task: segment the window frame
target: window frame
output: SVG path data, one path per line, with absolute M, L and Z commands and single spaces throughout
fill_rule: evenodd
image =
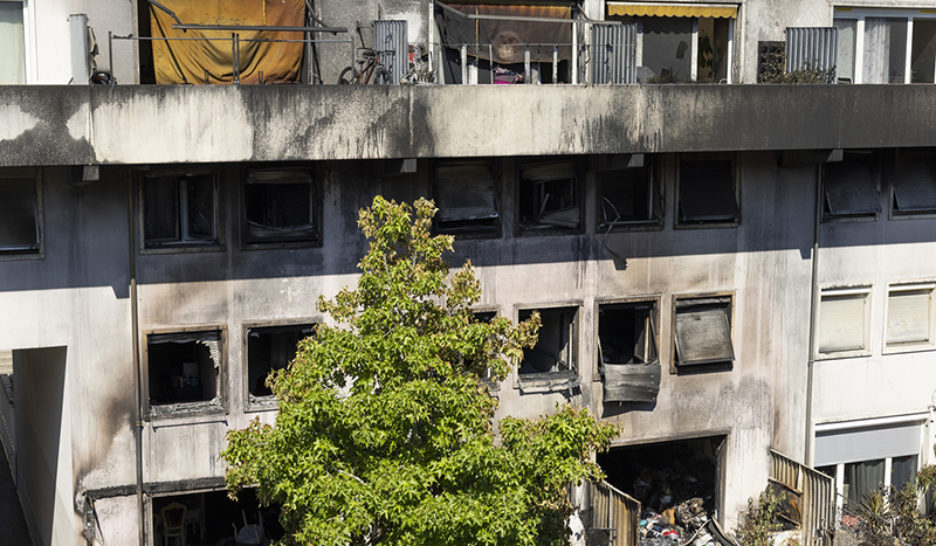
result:
M 884 166 L 884 158 L 878 151 L 860 150 L 845 150 L 841 161 L 821 163 L 819 172 L 821 189 L 820 217 L 820 223 L 826 224 L 830 223 L 853 222 L 876 222 L 880 217 L 884 209 L 880 207 L 880 200 L 883 194 Z M 826 167 L 832 164 L 844 163 L 849 155 L 868 155 L 872 164 L 872 178 L 877 191 L 877 200 L 879 211 L 871 213 L 835 214 L 826 211 L 827 206 L 826 183 Z
M 735 348 L 735 326 L 737 299 L 734 291 L 718 291 L 714 292 L 678 294 L 674 294 L 671 298 L 670 353 L 670 375 L 687 375 L 697 373 L 705 373 L 727 371 L 733 370 L 735 362 L 738 358 L 738 352 Z M 707 299 L 728 299 L 727 306 L 729 334 L 729 340 L 732 358 L 728 360 L 720 360 L 690 364 L 678 364 L 677 339 L 677 314 L 680 301 L 703 300 Z
M 21 8 L 23 20 L 23 47 L 24 83 L 11 85 L 30 85 L 36 83 L 36 74 L 35 59 L 36 55 L 34 47 L 35 35 L 33 27 L 34 18 L 33 14 L 35 2 L 27 0 L 2 0 L 12 4 L 19 4 Z
M 224 200 L 220 190 L 221 169 L 217 167 L 203 167 L 197 166 L 192 168 L 179 167 L 173 168 L 161 168 L 141 170 L 138 174 L 137 211 L 139 240 L 138 245 L 140 255 L 168 254 L 200 252 L 217 252 L 226 250 L 223 207 Z M 145 187 L 146 179 L 153 178 L 176 176 L 199 176 L 206 175 L 211 176 L 214 195 L 214 220 L 215 240 L 207 243 L 178 242 L 158 243 L 154 246 L 148 245 L 146 235 L 146 218 Z M 179 215 L 183 213 L 180 208 Z
M 244 322 L 241 326 L 241 356 L 242 392 L 244 403 L 244 413 L 250 413 L 275 410 L 279 407 L 275 395 L 259 396 L 251 394 L 250 389 L 249 334 L 252 329 L 274 328 L 295 326 L 297 327 L 310 326 L 314 329 L 324 321 L 321 316 L 306 318 Z
M 611 233 L 637 231 L 659 231 L 664 229 L 666 213 L 666 196 L 665 161 L 661 154 L 645 154 L 642 166 L 623 166 L 615 168 L 598 168 L 593 173 L 597 196 L 595 226 L 596 233 Z M 649 169 L 650 200 L 652 218 L 645 220 L 635 220 L 631 221 L 623 220 L 612 222 L 610 226 L 602 226 L 602 216 L 604 204 L 604 197 L 603 186 L 607 177 L 619 172 L 644 168 Z
M 196 326 L 158 328 L 143 330 L 139 340 L 142 345 L 140 350 L 142 371 L 141 385 L 143 420 L 147 422 L 188 419 L 229 414 L 229 398 L 226 392 L 229 359 L 227 353 L 228 341 L 226 324 L 205 324 Z M 193 333 L 219 332 L 219 356 L 217 384 L 217 403 L 213 400 L 167 404 L 150 404 L 150 382 L 149 375 L 150 367 L 149 340 L 150 336 Z M 168 407 L 177 407 L 176 412 L 161 408 Z
M 429 194 L 435 202 L 439 193 L 436 188 L 436 170 L 438 166 L 453 163 L 468 163 L 473 162 L 486 163 L 490 171 L 494 188 L 495 205 L 498 215 L 492 227 L 470 227 L 460 231 L 441 228 L 437 217 L 433 218 L 432 228 L 434 233 L 452 235 L 458 240 L 483 239 L 500 239 L 503 233 L 504 215 L 504 170 L 501 162 L 492 157 L 476 158 L 465 158 L 434 159 L 429 161 L 428 170 L 428 182 Z M 441 209 L 436 201 L 436 206 Z
M 558 235 L 577 235 L 585 233 L 587 220 L 586 215 L 586 203 L 587 199 L 585 182 L 586 174 L 586 169 L 582 160 L 576 156 L 545 156 L 519 157 L 514 162 L 514 217 L 515 235 L 521 237 L 549 236 Z M 565 161 L 572 161 L 575 174 L 574 191 L 577 197 L 579 212 L 579 225 L 575 228 L 565 228 L 557 226 L 551 226 L 539 228 L 525 226 L 521 220 L 521 203 L 523 191 L 522 169 L 525 163 L 548 163 L 552 162 L 559 163 Z
M 858 84 L 865 83 L 863 57 L 864 53 L 865 19 L 870 18 L 904 19 L 907 23 L 906 45 L 904 57 L 904 81 L 893 84 L 912 84 L 913 22 L 916 19 L 936 20 L 936 13 L 929 12 L 930 8 L 918 7 L 903 8 L 899 7 L 884 8 L 872 7 L 855 7 L 851 5 L 832 5 L 833 26 L 835 20 L 847 20 L 856 21 L 855 32 L 855 64 L 853 68 L 853 83 Z M 936 82 L 917 82 L 921 83 L 936 83 Z M 889 85 L 886 83 L 878 85 Z
M 656 345 L 657 361 L 661 366 L 663 361 L 662 354 L 661 338 L 662 294 L 651 294 L 650 295 L 616 298 L 596 298 L 593 306 L 594 326 L 593 324 L 594 336 L 595 356 L 592 370 L 593 374 L 592 381 L 599 384 L 602 380 L 600 376 L 600 352 L 598 348 L 600 341 L 600 312 L 602 307 L 649 304 L 651 308 L 650 313 L 650 320 L 653 341 Z
M 936 208 L 926 211 L 900 212 L 897 207 L 896 196 L 899 174 L 899 166 L 902 158 L 918 156 L 922 153 L 926 153 L 931 155 L 931 159 L 934 164 L 934 172 L 936 172 L 936 148 L 924 149 L 926 151 L 897 149 L 895 153 L 893 168 L 889 177 L 888 190 L 888 220 L 895 220 L 899 221 L 904 220 L 929 219 L 936 218 Z M 936 21 L 936 17 L 932 20 Z
M 737 16 L 733 18 L 728 18 L 727 45 L 725 53 L 726 63 L 726 76 L 724 84 L 734 84 L 734 56 L 735 45 L 736 23 L 740 18 L 743 4 L 725 4 L 737 8 Z M 699 22 L 702 17 L 676 17 L 675 19 L 691 19 L 690 64 L 689 82 L 694 83 L 698 81 Z M 644 42 L 643 19 L 656 16 L 641 15 L 629 17 L 637 24 L 636 41 L 636 61 L 638 66 L 645 66 L 643 62 Z M 622 16 L 609 16 L 609 20 L 621 20 Z M 720 84 L 723 82 L 711 82 L 715 84 Z
M 573 316 L 569 341 L 570 347 L 570 370 L 561 370 L 553 372 L 542 372 L 520 373 L 519 369 L 523 363 L 523 357 L 518 361 L 516 375 L 517 379 L 514 387 L 520 390 L 522 395 L 526 392 L 550 392 L 568 390 L 580 385 L 581 364 L 579 355 L 580 349 L 579 335 L 581 335 L 582 301 L 566 301 L 564 302 L 537 304 L 518 304 L 514 306 L 513 316 L 515 323 L 519 323 L 521 312 L 531 311 L 572 310 Z
M 38 260 L 45 258 L 45 235 L 44 218 L 43 179 L 44 169 L 37 167 L 9 167 L 0 169 L 0 180 L 4 180 L 16 178 L 32 178 L 34 187 L 37 245 L 35 250 L 0 250 L 0 261 Z
M 865 285 L 820 287 L 815 323 L 815 336 L 814 360 L 828 360 L 866 357 L 871 355 L 871 326 L 873 299 L 872 297 L 873 289 L 872 285 Z M 824 296 L 834 297 L 849 296 L 864 295 L 863 340 L 864 346 L 860 349 L 824 352 L 820 351 L 819 330 L 821 322 L 822 302 Z
M 897 354 L 913 352 L 919 352 L 936 350 L 936 281 L 930 280 L 915 282 L 891 283 L 886 288 L 886 294 L 882 340 L 882 354 Z M 929 290 L 929 302 L 928 317 L 929 339 L 925 342 L 888 343 L 888 326 L 890 311 L 891 295 L 895 292 L 913 292 Z
M 279 249 L 292 248 L 316 248 L 323 246 L 323 225 L 322 218 L 323 208 L 322 203 L 323 194 L 318 170 L 310 167 L 294 166 L 248 166 L 240 169 L 239 200 L 238 206 L 240 229 L 240 250 L 249 250 Z M 313 217 L 316 234 L 314 239 L 289 241 L 283 240 L 249 241 L 247 213 L 247 190 L 248 182 L 251 172 L 285 173 L 290 172 L 297 172 L 309 177 L 310 181 L 311 201 L 310 206 Z
M 687 153 L 675 155 L 675 185 L 673 209 L 673 230 L 688 229 L 705 229 L 736 228 L 741 225 L 742 215 L 742 196 L 741 192 L 742 178 L 741 153 L 733 152 L 716 152 L 712 153 Z M 717 161 L 731 160 L 731 168 L 733 177 L 734 193 L 736 201 L 737 213 L 734 220 L 726 221 L 683 222 L 680 218 L 680 205 L 682 164 L 684 159 L 700 161 L 710 160 Z

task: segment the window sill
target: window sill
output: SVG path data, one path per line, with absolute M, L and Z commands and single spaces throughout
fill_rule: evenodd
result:
M 844 359 L 862 358 L 871 356 L 871 351 L 866 349 L 861 349 L 861 350 L 824 353 L 819 353 L 815 358 L 816 361 L 820 361 Z
M 892 210 L 889 216 L 889 220 L 895 221 L 912 220 L 936 220 L 936 211 L 925 211 L 904 213 L 898 212 Z
M 617 222 L 612 225 L 596 225 L 596 234 L 627 232 L 654 231 L 662 231 L 665 227 L 662 219 L 650 221 Z
M 173 245 L 163 245 L 151 247 L 144 247 L 140 249 L 140 255 L 154 255 L 169 254 L 192 253 L 215 252 L 222 252 L 226 250 L 225 245 L 218 243 L 198 245 L 185 244 Z
M 153 421 L 164 421 L 174 419 L 184 419 L 190 417 L 195 417 L 225 415 L 226 411 L 219 397 L 208 401 L 174 403 L 166 404 L 150 405 L 148 409 L 148 420 Z
M 270 241 L 242 243 L 240 249 L 244 251 L 263 250 L 296 249 L 321 248 L 323 243 L 321 239 L 304 241 Z
M 0 250 L 0 261 L 16 261 L 39 260 L 44 259 L 46 254 L 41 250 Z
M 258 396 L 248 393 L 245 413 L 248 413 L 274 411 L 279 409 L 278 401 L 274 395 L 262 396 Z
M 849 216 L 841 216 L 823 215 L 820 223 L 827 224 L 860 222 L 874 222 L 878 220 L 879 214 L 875 213 L 876 214 L 864 214 Z
M 566 391 L 580 387 L 580 383 L 577 371 L 570 371 L 566 371 L 519 374 L 517 388 L 524 394 L 546 393 Z
M 923 352 L 927 352 L 936 350 L 936 345 L 930 342 L 931 343 L 922 343 L 901 345 L 885 346 L 882 352 L 883 355 L 889 355 L 913 353 Z
M 581 226 L 574 228 L 566 228 L 550 226 L 546 227 L 530 227 L 520 225 L 516 233 L 519 237 L 558 236 L 580 235 L 585 232 Z
M 680 375 L 687 375 L 707 373 L 729 372 L 733 370 L 733 360 L 727 360 L 723 361 L 718 361 L 693 364 L 681 364 L 677 362 L 673 362 L 671 369 L 671 374 Z
M 716 229 L 737 228 L 740 224 L 740 218 L 733 221 L 715 222 L 702 222 L 692 223 L 677 220 L 674 225 L 674 230 L 689 229 Z

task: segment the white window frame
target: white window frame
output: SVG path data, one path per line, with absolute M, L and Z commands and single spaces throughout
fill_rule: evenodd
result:
M 912 76 L 911 64 L 912 56 L 913 32 L 913 23 L 915 19 L 936 20 L 936 13 L 933 13 L 931 8 L 920 9 L 856 8 L 845 6 L 833 6 L 833 19 L 852 20 L 857 21 L 855 32 L 854 79 L 853 83 L 858 84 L 864 83 L 863 70 L 863 59 L 865 24 L 866 17 L 883 18 L 905 19 L 907 23 L 906 50 L 904 59 L 905 65 L 904 84 L 911 84 Z
M 871 356 L 870 335 L 872 298 L 871 297 L 872 290 L 871 286 L 859 286 L 855 287 L 832 287 L 820 289 L 820 297 L 815 324 L 816 334 L 815 359 L 820 360 L 862 357 Z M 859 349 L 842 351 L 820 352 L 818 339 L 819 335 L 818 329 L 821 323 L 822 301 L 823 297 L 850 296 L 860 296 L 864 296 L 863 339 L 863 347 Z
M 936 281 L 893 284 L 888 286 L 885 307 L 885 318 L 882 335 L 882 354 L 888 354 L 933 350 L 936 349 L 936 321 L 934 316 L 936 289 Z M 899 343 L 889 344 L 887 337 L 887 326 L 889 318 L 891 294 L 897 292 L 918 291 L 929 290 L 929 307 L 928 311 L 929 331 L 929 337 L 926 342 L 916 343 Z

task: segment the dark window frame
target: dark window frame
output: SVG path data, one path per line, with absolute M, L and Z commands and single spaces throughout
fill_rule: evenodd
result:
M 597 232 L 602 233 L 608 232 L 662 230 L 665 222 L 666 197 L 664 172 L 665 168 L 663 158 L 658 155 L 645 155 L 643 165 L 631 167 L 627 166 L 618 168 L 597 170 L 594 174 L 597 191 L 597 200 L 595 225 Z M 605 200 L 604 184 L 611 183 L 613 176 L 629 172 L 634 173 L 645 169 L 649 171 L 646 183 L 650 186 L 647 194 L 649 214 L 650 218 L 637 220 L 619 219 L 615 221 L 603 222 L 606 211 L 615 212 L 614 204 Z
M 251 330 L 258 329 L 268 329 L 292 327 L 310 327 L 314 330 L 322 322 L 322 318 L 313 318 L 303 319 L 246 322 L 242 324 L 241 332 L 242 340 L 241 346 L 242 354 L 241 362 L 242 386 L 245 413 L 261 411 L 274 410 L 278 408 L 278 403 L 274 395 L 260 396 L 251 393 L 249 351 L 249 335 Z
M 712 292 L 708 293 L 679 294 L 673 295 L 671 305 L 670 349 L 671 353 L 670 364 L 670 374 L 685 374 L 727 371 L 733 370 L 738 354 L 735 347 L 735 323 L 737 299 L 735 292 Z M 727 316 L 728 336 L 730 359 L 715 359 L 693 362 L 679 362 L 677 323 L 680 308 L 691 308 L 696 306 L 701 307 L 713 307 L 724 306 Z
M 139 249 L 141 254 L 156 254 L 202 252 L 213 252 L 225 250 L 224 210 L 224 201 L 221 191 L 221 169 L 216 167 L 199 167 L 158 168 L 140 171 L 137 177 L 138 186 L 137 199 L 138 209 L 137 213 L 138 219 Z M 213 220 L 214 240 L 201 242 L 197 241 L 183 241 L 180 234 L 177 241 L 156 241 L 152 243 L 148 242 L 146 230 L 146 209 L 145 186 L 147 179 L 173 177 L 195 177 L 197 176 L 210 176 L 212 180 L 214 216 Z M 181 197 L 177 196 L 175 206 L 179 208 Z M 176 221 L 180 222 L 181 209 L 176 214 Z
M 742 217 L 742 196 L 741 192 L 742 180 L 742 165 L 740 154 L 733 152 L 716 152 L 712 153 L 699 153 L 677 154 L 675 158 L 675 187 L 673 208 L 674 212 L 673 229 L 696 229 L 735 228 L 741 225 Z M 682 193 L 682 171 L 684 162 L 701 162 L 704 161 L 730 161 L 730 171 L 732 175 L 732 192 L 735 198 L 736 212 L 732 220 L 710 220 L 688 221 L 681 219 L 681 208 L 680 201 Z
M 161 328 L 142 331 L 141 342 L 142 367 L 141 386 L 144 421 L 153 421 L 179 419 L 229 414 L 229 402 L 226 390 L 228 371 L 228 359 L 227 352 L 228 342 L 226 324 L 206 324 L 197 326 L 173 328 Z M 216 333 L 218 334 L 218 348 L 219 356 L 217 380 L 217 395 L 213 400 L 164 404 L 150 404 L 150 357 L 149 340 L 151 336 L 160 336 L 180 334 Z
M 29 249 L 0 249 L 0 261 L 43 259 L 45 255 L 44 204 L 43 199 L 43 169 L 36 167 L 11 167 L 0 169 L 0 181 L 4 180 L 30 178 L 33 180 L 34 209 L 35 214 L 36 234 L 37 243 L 35 248 Z
M 321 247 L 323 243 L 323 224 L 322 219 L 323 209 L 322 202 L 323 194 L 320 174 L 315 168 L 294 166 L 285 166 L 281 167 L 249 167 L 241 169 L 239 189 L 240 247 L 244 250 L 287 248 L 312 248 Z M 250 182 L 250 176 L 252 172 L 275 173 L 287 173 L 294 172 L 309 178 L 310 188 L 310 206 L 315 232 L 314 238 L 292 240 L 271 238 L 267 240 L 251 240 L 248 231 L 247 206 L 247 187 Z
M 522 391 L 527 390 L 534 391 L 544 387 L 544 392 L 559 390 L 567 390 L 579 385 L 581 365 L 580 360 L 580 347 L 579 338 L 581 330 L 582 312 L 582 302 L 564 302 L 564 303 L 529 305 L 525 304 L 515 306 L 514 314 L 517 322 L 525 320 L 524 314 L 539 311 L 542 317 L 543 312 L 572 312 L 568 345 L 569 363 L 569 368 L 543 372 L 519 372 L 525 360 L 525 354 L 518 363 L 517 370 L 518 381 L 516 387 Z
M 490 226 L 478 225 L 459 228 L 445 227 L 441 225 L 438 212 L 433 221 L 433 232 L 440 234 L 454 235 L 457 239 L 496 239 L 501 237 L 503 233 L 504 201 L 503 197 L 504 181 L 502 162 L 492 158 L 468 158 L 456 159 L 434 159 L 429 162 L 428 175 L 429 192 L 435 202 L 437 208 L 442 209 L 438 200 L 439 193 L 436 181 L 438 167 L 450 164 L 487 164 L 492 180 L 494 191 L 494 203 L 497 216 Z
M 900 167 L 902 159 L 907 156 L 912 157 L 926 154 L 930 155 L 933 170 L 936 174 L 936 149 L 906 150 L 897 149 L 895 154 L 894 165 L 889 177 L 888 191 L 888 220 L 933 219 L 936 215 L 936 207 L 903 212 L 899 209 L 897 197 L 898 187 L 900 184 L 901 167 Z M 936 184 L 936 178 L 933 183 Z
M 515 197 L 514 210 L 515 235 L 519 236 L 566 235 L 585 233 L 586 224 L 586 205 L 587 197 L 585 189 L 585 183 L 586 172 L 584 163 L 578 158 L 571 156 L 548 156 L 544 157 L 527 157 L 517 158 L 514 167 L 514 193 Z M 576 198 L 579 216 L 578 227 L 570 228 L 558 226 L 547 226 L 537 227 L 527 224 L 522 221 L 521 207 L 524 191 L 523 169 L 525 165 L 535 164 L 562 163 L 571 161 L 574 174 L 573 191 Z

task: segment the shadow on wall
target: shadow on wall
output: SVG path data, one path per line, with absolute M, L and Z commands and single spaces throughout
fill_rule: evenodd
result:
M 60 480 L 64 487 L 70 487 L 72 476 L 59 477 L 58 473 L 62 427 L 67 347 L 40 348 L 13 351 L 16 447 L 15 455 L 18 490 L 27 522 L 35 544 L 54 544 L 71 537 L 73 513 L 70 501 L 71 491 L 57 491 L 57 484 Z M 71 468 L 70 457 L 63 467 Z M 65 446 L 68 454 L 71 446 Z

